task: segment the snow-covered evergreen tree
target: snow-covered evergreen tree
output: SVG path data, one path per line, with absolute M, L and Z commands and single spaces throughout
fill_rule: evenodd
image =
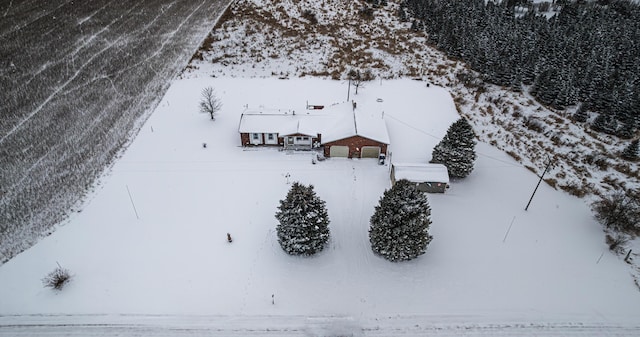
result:
M 279 223 L 277 226 L 278 241 L 285 252 L 292 255 L 312 255 L 322 250 L 330 237 L 328 213 L 324 201 L 317 196 L 312 185 L 306 186 L 298 182 L 294 182 L 285 199 L 281 201 L 275 216 Z
M 617 122 L 612 116 L 604 114 L 599 114 L 594 120 L 591 125 L 591 129 L 600 132 L 604 132 L 610 134 L 615 134 L 616 127 Z
M 573 115 L 572 117 L 574 121 L 583 123 L 587 121 L 589 117 L 589 113 L 588 113 L 586 104 L 581 104 Z
M 431 162 L 444 164 L 447 168 L 450 176 L 454 177 L 463 178 L 469 175 L 472 171 L 474 166 L 474 162 L 476 158 L 475 147 L 475 135 L 473 129 L 466 119 L 461 118 L 451 125 L 442 141 L 433 149 Z
M 410 260 L 424 254 L 433 237 L 427 232 L 431 223 L 430 216 L 431 212 L 426 194 L 419 191 L 414 183 L 403 179 L 396 182 L 392 188 L 384 192 L 374 214 L 370 220 L 369 236 L 372 249 L 375 253 L 390 261 L 399 261 Z
M 623 150 L 622 154 L 622 158 L 623 158 L 630 161 L 637 161 L 640 157 L 640 140 L 637 139 L 633 141 Z

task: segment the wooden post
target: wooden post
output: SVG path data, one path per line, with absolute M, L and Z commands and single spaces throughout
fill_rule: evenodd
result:
M 630 258 L 630 255 L 632 251 L 632 249 L 629 249 L 629 250 L 624 260 L 625 262 L 629 263 L 628 259 Z
M 139 218 L 137 210 L 135 205 L 131 194 L 129 188 L 127 184 L 126 187 L 126 188 L 132 205 L 137 219 L 139 220 Z
M 505 243 L 508 235 L 510 231 L 515 220 L 516 216 L 514 216 L 511 222 L 509 228 L 508 226 L 508 230 L 507 230 L 503 239 L 503 243 Z

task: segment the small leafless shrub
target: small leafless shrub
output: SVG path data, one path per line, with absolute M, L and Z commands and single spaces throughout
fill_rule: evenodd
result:
M 52 288 L 59 291 L 63 289 L 66 284 L 70 281 L 72 277 L 70 273 L 67 269 L 61 267 L 59 263 L 56 269 L 55 269 L 42 279 L 44 287 Z
M 364 6 L 359 9 L 358 14 L 363 18 L 369 20 L 373 19 L 374 15 L 374 10 L 372 7 L 366 6 Z
M 571 195 L 581 198 L 588 194 L 588 190 L 581 184 L 575 181 L 572 181 L 565 185 L 559 185 L 558 187 Z
M 318 23 L 318 21 L 315 14 L 312 10 L 304 10 L 302 13 L 301 17 L 305 19 L 310 22 L 313 26 L 314 25 Z
M 584 161 L 585 163 L 596 166 L 597 167 L 601 170 L 604 171 L 608 169 L 609 167 L 609 163 L 608 158 L 604 155 L 596 152 L 592 152 L 592 153 L 585 156 Z
M 533 117 L 527 117 L 523 119 L 524 123 L 525 126 L 530 130 L 540 133 L 544 133 L 546 130 L 545 124 L 541 121 Z
M 550 186 L 555 189 L 556 189 L 557 184 L 557 180 L 550 178 L 546 179 L 543 180 Z
M 516 109 L 517 108 L 519 107 L 517 105 L 516 108 L 515 107 L 512 113 L 512 117 L 517 118 L 521 117 L 522 116 L 521 111 L 521 109 Z
M 613 167 L 615 170 L 630 177 L 633 177 L 637 179 L 640 179 L 640 171 L 636 169 L 635 170 L 627 163 L 623 163 L 625 164 L 615 164 Z
M 629 237 L 623 234 L 616 233 L 612 235 L 611 234 L 607 234 L 605 239 L 606 243 L 611 251 L 616 252 L 618 252 L 623 246 L 629 242 Z
M 592 208 L 598 221 L 607 228 L 613 230 L 617 233 L 623 233 L 631 235 L 638 235 L 640 232 L 640 224 L 637 222 L 640 217 L 640 196 L 631 192 L 627 193 L 617 192 L 604 197 L 592 204 Z
M 516 153 L 513 151 L 507 151 L 506 153 L 510 156 L 515 160 L 518 162 L 521 162 L 521 156 L 520 156 Z
M 550 138 L 553 143 L 557 146 L 564 145 L 565 142 L 564 141 L 562 133 L 558 132 L 554 132 L 551 136 Z
M 494 114 L 493 107 L 494 106 L 488 105 L 486 109 L 486 111 L 489 115 L 493 115 Z

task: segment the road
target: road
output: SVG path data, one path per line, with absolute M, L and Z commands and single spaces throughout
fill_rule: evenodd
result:
M 229 316 L 183 315 L 28 315 L 26 316 L 0 316 L 0 336 L 120 336 L 124 337 L 137 336 L 304 336 L 497 336 L 638 336 L 640 332 L 640 325 L 621 325 L 602 323 L 525 323 L 521 322 L 481 323 L 482 317 L 441 316 L 403 316 L 363 318 L 322 316 L 317 317 L 295 316 L 245 316 L 233 317 Z

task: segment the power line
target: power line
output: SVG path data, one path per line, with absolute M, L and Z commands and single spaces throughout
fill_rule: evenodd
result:
M 385 113 L 385 116 L 390 118 L 408 127 L 426 135 L 438 140 L 442 139 L 441 138 L 429 133 L 430 132 L 425 131 L 399 119 L 395 117 L 388 113 Z M 523 167 L 523 165 L 521 164 L 516 164 L 485 154 L 481 152 L 476 151 L 476 154 L 508 165 L 510 166 L 517 167 Z

